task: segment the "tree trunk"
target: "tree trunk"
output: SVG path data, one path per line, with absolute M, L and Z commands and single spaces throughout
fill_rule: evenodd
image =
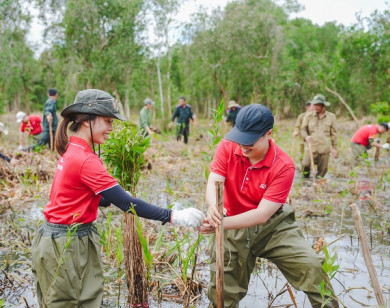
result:
M 148 307 L 148 301 L 147 288 L 148 286 L 146 277 L 144 260 L 142 248 L 135 225 L 135 218 L 133 214 L 128 213 L 124 213 L 123 241 L 124 249 L 124 258 L 127 281 L 128 293 L 128 304 L 132 307 Z
M 162 82 L 161 78 L 160 65 L 160 54 L 158 54 L 157 63 L 156 62 L 157 70 L 158 79 L 159 87 L 160 100 L 161 106 L 161 114 L 163 119 L 165 119 L 164 105 L 163 92 Z
M 227 94 L 219 80 L 217 74 L 215 70 L 213 73 L 213 77 L 223 97 L 225 104 L 229 103 L 228 102 L 228 98 Z

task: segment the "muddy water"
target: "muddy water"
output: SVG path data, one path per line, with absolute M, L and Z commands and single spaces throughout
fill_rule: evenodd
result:
M 374 263 L 386 300 L 390 303 L 390 213 L 390 175 L 389 171 L 390 157 L 384 156 L 379 164 L 369 161 L 370 165 L 352 169 L 354 173 L 340 160 L 331 160 L 329 173 L 324 180 L 313 184 L 311 180 L 303 180 L 297 171 L 291 195 L 292 206 L 296 209 L 297 221 L 310 244 L 314 244 L 318 238 L 323 236 L 332 254 L 337 253 L 336 264 L 341 265 L 332 283 L 336 293 L 346 307 L 364 307 L 365 305 L 375 307 L 376 301 L 364 261 L 360 244 L 348 204 L 357 202 L 361 212 Z M 195 206 L 204 210 L 204 191 L 205 185 L 204 168 L 206 164 L 200 152 L 207 149 L 207 141 L 198 143 L 193 147 L 187 147 L 179 143 L 161 142 L 150 155 L 153 165 L 152 171 L 148 171 L 140 181 L 138 194 L 142 199 L 165 207 L 177 200 L 185 206 Z M 0 298 L 5 299 L 5 307 L 37 307 L 37 302 L 30 270 L 30 254 L 29 250 L 31 238 L 42 217 L 42 210 L 47 198 L 45 194 L 35 200 L 12 205 L 12 209 L 1 215 L 0 276 Z M 242 301 L 240 307 L 267 307 L 271 301 L 283 288 L 286 282 L 280 272 L 271 264 L 263 260 L 256 268 L 252 276 L 247 296 Z M 198 279 L 206 288 L 208 281 L 208 262 L 209 254 L 206 237 L 198 249 Z M 359 201 L 359 195 L 355 192 L 356 181 L 362 178 L 369 179 L 374 187 L 372 195 L 379 204 L 373 205 L 366 201 Z M 106 284 L 104 307 L 117 307 L 118 303 L 116 299 L 117 285 L 110 280 Z M 273 301 L 273 307 L 286 307 L 292 304 L 289 292 L 284 292 Z M 306 296 L 301 292 L 293 291 L 298 307 L 310 307 Z M 151 307 L 181 307 L 184 305 L 165 301 L 159 303 L 152 301 Z M 200 299 L 194 303 L 195 307 L 208 307 L 208 301 L 204 290 Z M 109 209 L 99 215 L 98 224 L 102 225 Z M 110 270 L 110 263 L 105 263 L 105 275 L 114 274 Z M 121 214 L 115 210 L 114 223 L 120 222 Z M 118 305 L 124 307 L 123 292 Z M 194 239 L 198 236 L 191 230 Z

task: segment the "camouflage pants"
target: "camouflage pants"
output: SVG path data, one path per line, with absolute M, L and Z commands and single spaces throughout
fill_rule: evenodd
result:
M 317 172 L 316 177 L 319 178 L 323 178 L 327 172 L 328 168 L 329 157 L 329 153 L 321 154 L 317 153 L 313 153 L 314 163 L 317 167 Z M 303 173 L 305 177 L 309 177 L 311 169 L 311 164 L 309 151 L 306 148 L 304 155 L 302 163 L 303 171 Z
M 103 294 L 103 276 L 101 264 L 99 237 L 94 231 L 82 236 L 75 235 L 67 238 L 66 233 L 59 236 L 53 232 L 52 236 L 42 233 L 41 227 L 35 235 L 32 245 L 32 269 L 40 307 L 62 307 L 74 307 L 93 308 L 101 306 Z M 65 245 L 69 245 L 64 254 L 63 252 Z
M 283 210 L 278 211 L 267 223 L 248 228 L 224 231 L 224 301 L 225 307 L 239 307 L 239 301 L 246 296 L 251 274 L 254 268 L 257 257 L 266 258 L 275 264 L 293 287 L 306 293 L 313 307 L 321 307 L 323 300 L 319 292 L 319 286 L 322 281 L 328 282 L 328 288 L 334 293 L 327 276 L 322 269 L 322 260 L 314 251 L 304 238 L 302 233 L 295 221 L 294 210 L 288 205 L 284 205 Z M 213 245 L 212 249 L 210 271 L 210 283 L 208 293 L 210 301 L 210 307 L 216 307 L 216 288 L 215 279 L 216 275 L 215 246 Z M 333 300 L 323 307 L 338 307 L 338 303 Z
M 351 149 L 352 153 L 351 158 L 351 163 L 352 165 L 356 165 L 360 163 L 364 158 L 364 156 L 367 156 L 367 151 L 365 146 L 352 142 L 351 145 Z

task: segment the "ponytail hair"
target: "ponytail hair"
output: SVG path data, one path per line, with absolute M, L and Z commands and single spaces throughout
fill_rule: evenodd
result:
M 68 124 L 72 123 L 69 128 L 70 132 L 77 132 L 81 126 L 84 121 L 94 121 L 98 115 L 88 114 L 73 114 L 64 117 L 60 123 L 56 133 L 55 146 L 57 151 L 61 156 L 65 153 L 69 143 L 68 131 Z

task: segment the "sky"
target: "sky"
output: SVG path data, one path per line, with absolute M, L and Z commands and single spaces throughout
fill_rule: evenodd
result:
M 315 0 L 298 0 L 299 3 L 305 6 L 305 9 L 301 12 L 297 14 L 291 15 L 292 18 L 297 17 L 301 17 L 309 19 L 317 24 L 322 25 L 326 22 L 333 21 L 348 26 L 356 22 L 356 13 L 360 13 L 364 17 L 370 16 L 371 13 L 376 10 L 383 11 L 387 8 L 390 9 L 389 0 L 327 0 L 323 1 Z M 218 7 L 223 8 L 230 0 L 187 0 L 183 5 L 177 17 L 179 22 L 190 20 L 190 15 L 198 10 L 199 7 L 202 6 L 210 11 L 213 9 Z M 39 24 L 37 19 L 35 19 L 28 37 L 28 40 L 32 43 L 38 44 L 41 48 L 43 26 Z M 37 50 L 38 55 L 41 50 Z M 36 11 L 32 13 L 37 14 Z

